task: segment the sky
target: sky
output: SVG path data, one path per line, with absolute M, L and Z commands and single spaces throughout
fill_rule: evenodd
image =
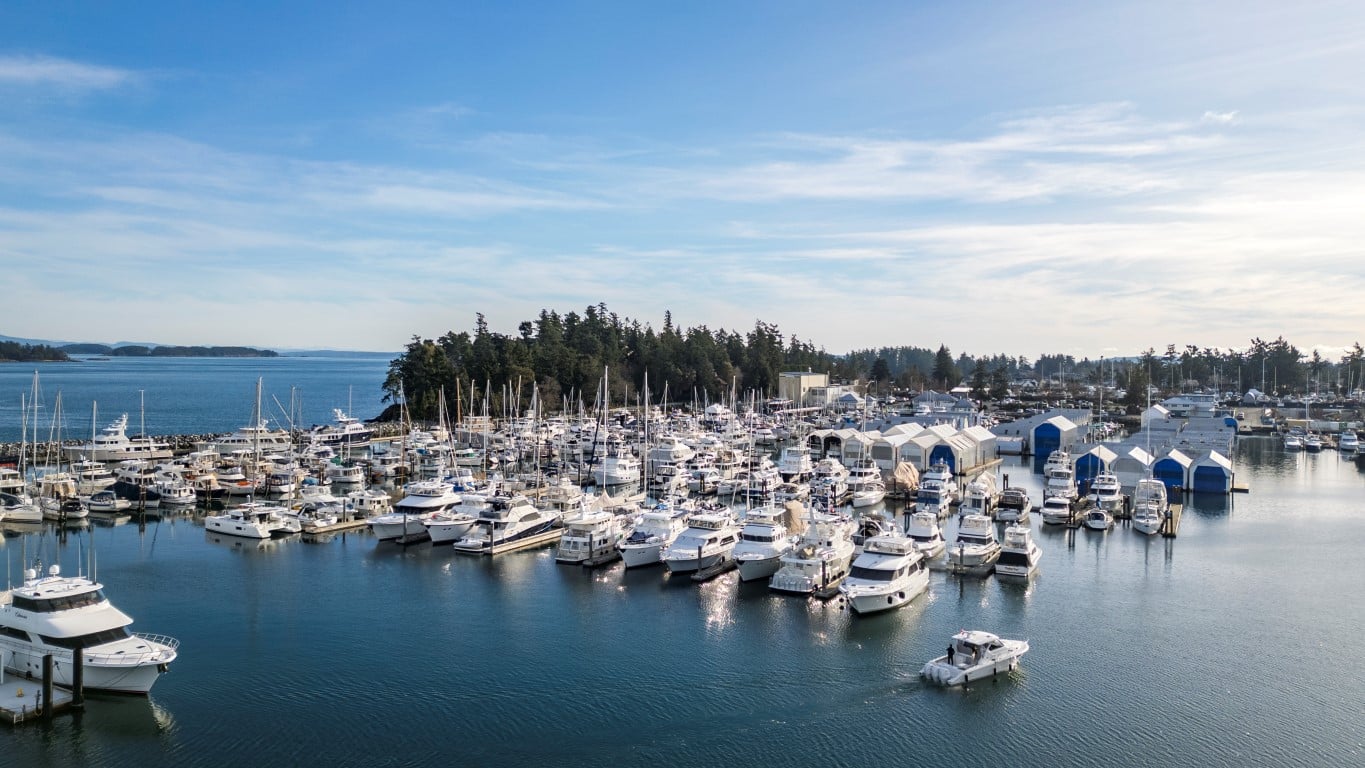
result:
M 510 334 L 543 309 L 580 312 L 592 303 L 661 328 L 666 309 L 679 325 L 748 330 L 759 319 L 834 353 L 880 346 L 945 344 L 956 354 L 1125 356 L 1170 343 L 1227 348 L 1274 336 L 1329 354 L 1365 337 L 1365 5 L 1358 2 L 711 2 L 59 3 L 10 1 L 0 5 L 0 334 L 31 338 L 395 351 L 411 338 L 471 329 L 482 312 L 493 330 Z

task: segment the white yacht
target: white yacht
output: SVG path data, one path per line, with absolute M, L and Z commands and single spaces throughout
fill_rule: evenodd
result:
M 1125 501 L 1118 477 L 1113 472 L 1106 471 L 1100 473 L 1092 480 L 1087 498 L 1094 505 L 1107 511 L 1112 515 L 1116 515 L 1122 512 Z
M 618 545 L 626 568 L 656 565 L 662 562 L 661 552 L 675 540 L 687 527 L 687 511 L 670 504 L 661 503 L 651 510 L 643 513 L 630 535 Z
M 1086 528 L 1093 530 L 1099 530 L 1106 531 L 1113 527 L 1114 521 L 1113 515 L 1107 510 L 1097 506 L 1091 506 L 1087 507 L 1083 518 L 1083 523 Z
M 488 508 L 482 511 L 467 535 L 452 544 L 456 551 L 471 554 L 493 554 L 518 548 L 526 542 L 539 540 L 542 534 L 559 532 L 560 512 L 556 510 L 543 510 L 536 507 L 523 495 L 518 494 L 510 496 L 494 496 L 490 498 Z
M 25 571 L 23 585 L 0 594 L 0 653 L 6 671 L 41 679 L 44 655 L 54 655 L 54 683 L 71 687 L 72 652 L 80 647 L 83 659 L 83 681 L 85 689 L 145 695 L 177 656 L 178 641 L 165 636 L 129 633 L 131 618 L 113 606 L 103 594 L 103 585 L 85 577 L 62 577 L 56 564 L 48 568 L 46 576 L 41 576 L 41 563 Z
M 1340 452 L 1347 453 L 1358 451 L 1360 445 L 1358 436 L 1353 430 L 1346 430 L 1340 433 L 1338 440 L 1338 449 Z
M 371 488 L 353 491 L 344 495 L 346 505 L 355 515 L 368 518 L 386 514 L 392 510 L 392 503 L 389 494 L 383 490 Z
M 748 581 L 770 578 L 779 568 L 781 557 L 791 551 L 795 545 L 795 536 L 802 532 L 804 525 L 800 517 L 801 504 L 795 504 L 784 507 L 768 505 L 747 510 L 742 520 L 743 526 L 740 532 L 740 540 L 734 547 L 733 556 L 738 566 L 740 581 Z
M 862 459 L 854 462 L 847 469 L 848 474 L 846 480 L 850 492 L 855 492 L 872 482 L 880 483 L 884 482 L 880 467 L 870 459 Z
M 847 575 L 855 553 L 853 538 L 855 526 L 851 519 L 812 511 L 806 520 L 807 528 L 793 550 L 781 558 L 781 565 L 768 582 L 770 589 L 779 592 L 808 595 L 835 586 Z
M 132 508 L 132 502 L 118 497 L 112 490 L 105 489 L 91 495 L 86 502 L 87 508 L 91 513 L 106 514 L 122 512 Z
M 248 502 L 225 509 L 222 514 L 204 516 L 205 530 L 210 532 L 256 539 L 267 539 L 277 535 L 285 535 L 301 531 L 301 526 L 296 519 L 286 517 L 287 508 L 276 505 L 269 505 L 256 502 Z
M 312 445 L 361 447 L 369 444 L 372 434 L 371 428 L 337 408 L 333 409 L 334 424 L 316 427 L 310 432 L 307 439 Z
M 605 456 L 592 465 L 591 475 L 597 484 L 603 486 L 611 486 L 635 483 L 641 479 L 642 465 L 638 458 L 625 452 Z
M 996 538 L 994 522 L 989 517 L 982 515 L 967 515 L 961 518 L 954 540 L 947 548 L 947 562 L 949 570 L 960 573 L 983 575 L 989 571 L 1000 557 L 1001 547 Z
M 1000 557 L 994 566 L 997 576 L 1028 578 L 1037 572 L 1041 551 L 1032 537 L 1031 530 L 1026 526 L 1012 525 L 1005 528 Z
M 632 533 L 632 525 L 629 517 L 584 504 L 577 512 L 563 518 L 564 532 L 559 541 L 555 558 L 557 562 L 579 564 L 618 552 L 618 546 Z
M 1018 666 L 1020 657 L 1030 649 L 1027 641 L 1004 639 L 987 632 L 971 630 L 962 630 L 953 636 L 947 654 L 936 658 L 925 664 L 920 673 L 926 679 L 944 686 L 957 686 L 1012 670 Z
M 170 445 L 147 437 L 129 438 L 126 434 L 128 416 L 124 414 L 102 430 L 101 434 L 95 436 L 91 442 L 75 446 L 68 446 L 63 449 L 72 460 L 82 457 L 93 461 L 106 462 L 115 462 L 136 459 L 146 460 L 167 459 L 174 455 Z
M 1030 514 L 1030 497 L 1026 490 L 1018 486 L 1011 486 L 1002 491 L 999 504 L 996 509 L 995 517 L 997 521 L 1023 523 L 1028 521 Z
M 1135 489 L 1132 513 L 1132 528 L 1138 532 L 1149 535 L 1158 533 L 1163 526 L 1169 513 L 1169 504 L 1165 484 L 1161 481 L 1154 478 L 1145 478 L 1139 481 Z
M 11 523 L 41 523 L 43 519 L 42 509 L 27 495 L 4 492 L 0 492 L 0 520 Z
M 662 550 L 661 558 L 670 573 L 690 572 L 706 569 L 730 557 L 739 540 L 741 527 L 727 511 L 706 511 L 690 515 L 687 519 L 687 528 L 670 544 Z
M 700 495 L 711 495 L 717 493 L 719 484 L 722 479 L 721 471 L 713 467 L 705 467 L 691 470 L 687 483 L 687 488 L 690 492 Z
M 411 482 L 405 488 L 405 496 L 393 507 L 391 512 L 369 518 L 369 527 L 379 541 L 390 541 L 405 537 L 420 536 L 427 533 L 426 523 L 439 513 L 447 512 L 463 502 L 463 496 L 455 492 L 451 483 L 434 480 Z M 462 533 L 469 531 L 467 526 Z
M 1304 449 L 1304 435 L 1301 430 L 1294 428 L 1284 435 L 1283 440 L 1283 444 L 1286 451 L 1299 451 Z
M 884 484 L 880 482 L 866 483 L 860 488 L 852 493 L 851 501 L 852 507 L 859 508 L 872 506 L 882 502 L 886 495 L 886 489 Z
M 1041 511 L 1042 523 L 1056 525 L 1068 523 L 1072 518 L 1073 512 L 1072 501 L 1066 498 L 1053 496 L 1045 499 L 1040 511 Z
M 246 450 L 259 455 L 275 452 L 288 453 L 292 447 L 292 440 L 289 432 L 284 430 L 271 430 L 263 420 L 254 425 L 243 426 L 233 433 L 213 439 L 204 444 L 203 448 L 216 450 L 219 454 L 226 455 L 236 450 Z
M 993 517 L 999 498 L 995 476 L 989 473 L 982 473 L 968 484 L 961 505 L 960 514 L 979 514 Z
M 23 475 L 18 470 L 8 467 L 0 467 L 0 493 L 5 493 L 18 495 L 24 492 L 26 485 Z
M 1303 448 L 1306 452 L 1321 452 L 1323 445 L 1322 437 L 1318 434 L 1313 432 L 1309 432 L 1302 438 Z
M 366 466 L 357 462 L 345 462 L 343 463 L 329 464 L 325 471 L 325 477 L 335 484 L 354 485 L 364 484 L 366 477 Z
M 71 463 L 70 472 L 75 476 L 78 493 L 89 495 L 106 489 L 113 485 L 118 479 L 102 462 L 84 459 Z
M 1045 492 L 1045 497 L 1059 497 L 1074 501 L 1078 496 L 1078 489 L 1075 481 L 1074 470 L 1070 465 L 1055 464 L 1048 467 L 1046 471 Z
M 869 538 L 862 552 L 853 562 L 847 578 L 840 586 L 840 590 L 853 611 L 859 614 L 868 614 L 900 607 L 927 589 L 929 576 L 924 556 L 918 549 L 914 540 L 896 531 Z
M 944 462 L 934 463 L 921 477 L 919 486 L 916 493 L 916 505 L 919 510 L 932 512 L 941 517 L 949 514 L 951 506 L 958 501 L 959 489 L 950 469 Z
M 946 541 L 943 535 L 938 516 L 934 512 L 920 511 L 912 515 L 906 527 L 906 535 L 915 542 L 916 547 L 926 559 L 931 559 L 943 553 L 946 547 Z
M 654 439 L 654 444 L 647 453 L 647 458 L 652 475 L 665 466 L 681 468 L 694 456 L 695 450 L 685 442 L 679 435 L 665 434 Z
M 811 449 L 803 442 L 798 444 L 788 446 L 783 449 L 778 464 L 778 470 L 784 482 L 804 482 L 812 477 L 814 466 L 811 456 Z

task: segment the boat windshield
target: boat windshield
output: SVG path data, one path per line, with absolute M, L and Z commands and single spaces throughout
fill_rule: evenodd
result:
M 71 649 L 80 647 L 88 649 L 100 645 L 128 638 L 130 635 L 125 627 L 118 627 L 75 637 L 58 638 L 44 635 L 40 636 L 45 643 L 62 648 Z
M 854 565 L 849 574 L 849 578 L 857 579 L 866 581 L 889 582 L 893 580 L 901 571 L 897 570 L 875 569 Z
M 37 599 L 15 594 L 12 599 L 14 608 L 39 613 L 53 612 L 79 608 L 100 603 L 105 599 L 101 589 L 78 594 L 51 598 Z

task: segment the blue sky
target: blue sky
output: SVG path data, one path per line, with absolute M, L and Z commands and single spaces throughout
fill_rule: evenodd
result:
M 410 337 L 471 328 L 477 311 L 507 334 L 544 307 L 569 311 L 604 300 L 614 311 L 660 325 L 665 308 L 682 324 L 749 329 L 760 318 L 835 352 L 880 345 L 945 343 L 957 353 L 1124 355 L 1168 343 L 1226 347 L 1277 334 L 1328 354 L 1365 336 L 1365 7 L 1357 3 L 525 3 L 239 4 L 10 2 L 0 6 L 0 260 L 7 305 L 0 333 L 24 337 L 395 350 Z

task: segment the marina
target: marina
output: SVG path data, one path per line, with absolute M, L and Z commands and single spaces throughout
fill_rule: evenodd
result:
M 212 747 L 227 739 L 217 707 L 233 709 L 234 731 L 252 734 L 246 750 L 273 760 L 342 762 L 353 754 L 404 751 L 410 764 L 444 764 L 452 750 L 471 763 L 588 765 L 598 745 L 612 739 L 626 765 L 658 765 L 680 748 L 754 759 L 775 751 L 836 764 L 865 761 L 888 751 L 953 763 L 1024 745 L 1023 765 L 1053 765 L 1049 744 L 1106 766 L 1214 760 L 1234 743 L 1205 736 L 1218 727 L 1211 686 L 1234 685 L 1257 702 L 1279 697 L 1263 711 L 1240 710 L 1249 723 L 1290 723 L 1301 737 L 1239 739 L 1236 748 L 1284 755 L 1288 747 L 1317 750 L 1315 764 L 1353 765 L 1353 747 L 1329 736 L 1355 716 L 1349 706 L 1317 719 L 1301 717 L 1306 690 L 1286 684 L 1294 666 L 1272 661 L 1252 671 L 1200 669 L 1210 652 L 1196 649 L 1209 631 L 1249 637 L 1254 616 L 1292 604 L 1292 615 L 1244 654 L 1295 656 L 1317 642 L 1342 643 L 1354 618 L 1308 587 L 1330 577 L 1349 590 L 1365 587 L 1359 574 L 1330 566 L 1365 543 L 1352 515 L 1365 483 L 1353 455 L 1285 450 L 1277 438 L 1242 436 L 1233 454 L 1238 480 L 1251 494 L 1192 494 L 1173 489 L 1164 518 L 1120 517 L 1099 531 L 1080 525 L 1089 487 L 1082 485 L 1063 525 L 1047 524 L 1040 508 L 1050 475 L 1030 457 L 1004 456 L 959 475 L 929 466 L 904 483 L 929 480 L 932 491 L 855 507 L 850 496 L 827 498 L 814 519 L 808 502 L 767 503 L 746 484 L 727 498 L 649 500 L 626 486 L 609 489 L 508 475 L 507 520 L 527 518 L 526 536 L 463 534 L 465 545 L 433 544 L 426 525 L 381 542 L 369 527 L 405 497 L 444 499 L 451 484 L 449 521 L 473 514 L 497 494 L 482 488 L 483 468 L 451 470 L 443 481 L 388 477 L 381 486 L 302 491 L 280 497 L 202 499 L 190 506 L 95 514 L 79 527 L 0 522 L 13 582 L 20 560 L 38 555 L 70 572 L 96 551 L 103 585 L 137 624 L 176 635 L 174 664 L 149 696 L 130 702 L 91 692 L 79 721 L 65 716 L 11 733 L 20 758 L 76 766 L 93 750 L 112 766 L 165 758 L 203 767 L 238 764 Z M 969 680 L 961 700 L 919 674 L 964 625 L 1029 643 L 1028 661 L 991 666 L 989 679 Z M 1125 731 L 1116 741 L 1096 742 L 1031 713 L 1093 706 L 1102 699 L 1116 716 L 1178 708 L 1161 732 Z M 1173 669 L 1124 655 L 1076 669 L 1076 647 L 1131 636 L 1182 652 Z M 968 519 L 1005 545 L 997 574 L 977 563 L 952 568 L 952 549 Z M 208 531 L 209 519 L 237 509 L 261 510 L 285 528 L 254 538 Z M 378 735 L 366 727 L 375 706 L 401 707 L 415 696 L 426 704 L 401 726 Z M 540 719 L 531 733 L 514 725 L 545 711 L 567 714 L 587 704 L 589 718 L 571 727 Z M 778 592 L 770 582 L 813 519 L 819 523 Z M 327 713 L 331 726 L 308 734 L 285 725 L 300 710 Z M 620 543 L 610 553 L 597 546 L 598 520 L 630 520 L 638 527 L 608 534 Z M 488 739 L 440 727 L 485 713 Z M 672 538 L 695 523 L 690 543 L 664 568 Z M 761 452 L 775 466 L 794 438 L 772 439 Z M 1282 576 L 1251 593 L 1241 585 L 1264 568 Z M 873 552 L 853 557 L 836 541 L 849 532 Z M 867 727 L 873 713 L 906 723 L 904 731 Z M 852 458 L 865 486 L 876 482 L 876 463 Z M 10 675 L 5 684 L 24 687 L 23 714 L 38 682 Z M 373 440 L 382 456 L 401 452 L 406 438 Z M 544 684 L 585 686 L 568 704 Z M 1323 627 L 1311 641 L 1289 630 L 1308 619 Z M 834 464 L 823 457 L 809 482 L 825 484 Z M 553 509 L 551 528 L 541 530 L 529 510 Z M 318 511 L 294 522 L 284 513 L 305 503 Z M 263 656 L 245 667 L 235 661 L 245 647 Z M 570 527 L 585 544 L 558 546 Z M 1080 450 L 1069 458 L 1079 475 L 1088 469 Z M 605 653 L 615 660 L 605 671 L 590 660 Z M 830 727 L 842 735 L 830 741 L 812 735 Z M 677 690 L 707 690 L 706 697 L 677 697 Z M 588 510 L 593 503 L 616 511 L 610 518 Z M 337 676 L 334 659 L 347 659 L 347 674 Z

